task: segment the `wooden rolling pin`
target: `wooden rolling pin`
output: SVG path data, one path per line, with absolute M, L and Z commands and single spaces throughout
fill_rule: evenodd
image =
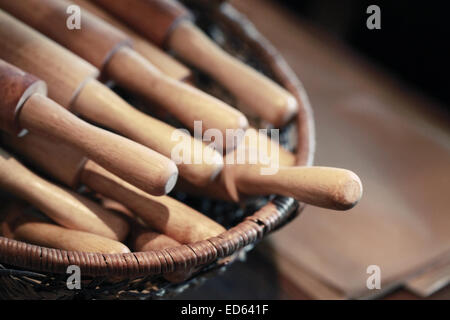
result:
M 82 17 L 83 27 L 75 32 L 66 28 L 67 15 L 66 10 L 73 3 L 63 0 L 24 0 L 18 1 L 0 0 L 0 7 L 67 48 L 100 69 L 105 76 L 112 79 L 120 85 L 162 106 L 176 117 L 188 128 L 194 129 L 194 122 L 201 119 L 203 131 L 210 129 L 219 129 L 225 137 L 227 129 L 247 128 L 248 124 L 246 117 L 240 112 L 221 101 L 187 84 L 173 79 L 163 73 L 147 60 L 131 48 L 132 38 L 88 12 L 84 11 Z
M 46 97 L 46 84 L 33 76 L 0 59 L 0 129 L 11 134 L 16 134 L 25 129 L 31 132 L 39 133 L 51 139 L 69 144 L 103 165 L 110 170 L 129 181 L 138 185 L 145 185 L 148 191 L 157 194 L 164 194 L 175 185 L 170 179 L 176 179 L 176 168 L 171 161 L 133 141 L 94 126 L 80 119 L 50 99 Z
M 120 216 L 103 208 L 94 202 L 78 194 L 55 185 L 47 181 L 30 171 L 11 155 L 0 148 L 0 188 L 32 204 L 57 223 L 67 228 L 92 233 L 116 240 L 122 241 L 128 233 L 129 229 L 128 223 Z
M 2 142 L 6 144 L 60 181 L 71 187 L 77 187 L 82 184 L 99 193 L 123 204 L 137 215 L 150 227 L 154 230 L 164 234 L 182 243 L 191 243 L 219 235 L 225 231 L 223 227 L 197 211 L 182 203 L 167 196 L 157 197 L 150 195 L 126 182 L 101 167 L 97 163 L 85 158 L 75 150 L 63 145 L 51 144 L 40 136 L 29 134 L 21 138 L 9 136 L 3 136 Z
M 80 6 L 82 10 L 86 10 L 123 32 L 128 36 L 132 38 L 133 44 L 133 49 L 139 53 L 153 64 L 160 70 L 167 75 L 177 80 L 184 81 L 189 81 L 192 75 L 190 69 L 185 66 L 180 62 L 169 55 L 162 50 L 139 35 L 127 26 L 118 20 L 100 7 L 86 0 L 71 0 L 76 4 Z
M 238 149 L 227 155 L 225 161 L 226 165 L 220 176 L 213 183 L 203 188 L 199 188 L 193 193 L 201 193 L 227 200 L 239 201 L 241 195 L 262 195 L 277 194 L 292 197 L 300 201 L 317 206 L 337 210 L 346 210 L 352 208 L 360 199 L 362 195 L 362 185 L 358 176 L 349 170 L 326 167 L 304 167 L 292 166 L 295 160 L 294 155 L 285 150 L 264 135 L 261 137 L 271 146 L 267 150 L 268 164 L 249 164 L 251 150 L 255 151 L 258 158 L 259 148 L 264 148 L 258 139 L 261 134 L 252 128 L 247 130 L 243 142 L 244 149 Z M 278 162 L 278 169 L 276 173 L 267 175 L 261 174 L 261 168 L 267 169 Z M 243 152 L 245 161 L 242 165 L 238 163 L 238 152 Z M 191 190 L 186 183 L 183 188 L 187 193 Z
M 171 136 L 176 129 L 137 110 L 130 105 L 108 88 L 95 79 L 99 73 L 97 69 L 85 61 L 8 14 L 0 10 L 0 58 L 5 60 L 39 77 L 47 83 L 50 97 L 61 105 L 91 121 L 111 129 L 170 158 L 174 147 L 180 144 L 180 141 L 172 140 Z M 198 164 L 195 163 L 194 153 L 191 153 L 190 163 L 183 162 L 178 165 L 181 174 L 189 181 L 195 185 L 205 185 L 218 174 L 222 168 L 223 162 L 221 155 L 201 142 L 185 134 L 183 140 L 186 148 L 190 150 L 201 150 L 204 161 Z M 147 186 L 138 186 L 143 190 L 153 192 L 148 188 L 153 181 L 143 181 Z M 175 182 L 175 174 L 166 188 L 162 193 L 169 190 Z M 160 157 L 161 166 L 168 167 L 167 159 Z M 145 169 L 141 174 L 153 171 Z M 134 160 L 130 156 L 124 159 Z
M 121 253 L 126 253 L 131 252 L 123 243 L 91 233 L 75 230 L 67 229 L 47 221 L 37 216 L 26 212 L 26 206 L 14 203 L 6 209 L 6 216 L 4 221 L 2 221 L 2 232 L 4 236 L 12 239 L 46 247 L 72 251 L 103 253 L 108 254 Z
M 225 52 L 220 48 L 192 23 L 191 15 L 186 8 L 176 1 L 172 0 L 92 0 L 125 22 L 150 40 L 159 45 L 171 49 L 188 62 L 212 76 L 220 82 L 250 109 L 262 118 L 278 127 L 285 123 L 297 112 L 298 106 L 296 99 L 282 87 Z

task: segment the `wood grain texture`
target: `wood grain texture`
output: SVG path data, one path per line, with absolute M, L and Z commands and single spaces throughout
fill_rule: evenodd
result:
M 109 60 L 121 47 L 130 47 L 132 43 L 132 38 L 117 28 L 99 18 L 86 9 L 81 16 L 81 20 L 82 28 L 75 30 L 70 29 L 66 27 L 66 23 L 68 16 L 66 11 L 73 3 L 69 1 L 61 0 L 25 0 L 20 2 L 0 1 L 0 7 L 22 21 L 73 52 L 103 71 Z M 131 85 L 133 89 L 134 82 L 126 83 L 126 87 Z M 149 49 L 144 46 L 147 53 Z
M 19 112 L 24 103 L 29 97 L 35 93 L 47 94 L 47 88 L 45 83 L 32 75 L 24 72 L 18 68 L 0 59 L 0 129 L 11 134 L 18 134 L 21 130 L 17 120 Z
M 101 167 L 91 160 L 85 159 L 81 153 L 66 145 L 52 143 L 37 135 L 29 134 L 21 138 L 4 136 L 2 142 L 14 149 L 14 151 L 24 156 L 35 165 L 42 169 L 55 178 L 72 187 L 77 187 L 82 184 L 108 198 L 115 200 L 124 205 L 143 220 L 155 230 L 170 236 L 182 243 L 190 243 L 218 235 L 225 231 L 224 228 L 199 212 L 178 201 L 167 196 L 156 197 L 150 195 L 119 178 Z M 114 208 L 108 204 L 107 208 Z
M 184 133 L 180 133 L 178 139 L 172 139 L 172 136 L 177 137 L 174 133 L 176 129 L 168 124 L 144 114 L 131 106 L 125 101 L 98 81 L 88 81 L 74 102 L 72 107 L 74 111 L 95 122 L 119 132 L 123 135 L 152 149 L 167 157 L 172 158 L 172 152 L 177 145 L 179 149 L 185 150 L 188 157 L 188 161 L 182 162 L 177 164 L 180 174 L 195 185 L 204 185 L 211 181 L 221 170 L 223 166 L 223 160 L 220 154 L 202 142 L 193 138 L 188 134 Z M 203 155 L 203 163 L 195 163 L 195 156 L 193 152 L 187 153 L 189 150 L 199 150 Z
M 0 187 L 5 190 L 30 203 L 40 210 L 57 223 L 68 228 L 92 233 L 116 240 L 124 240 L 129 231 L 129 227 L 126 221 L 121 217 L 103 208 L 99 205 L 80 195 L 51 183 L 43 179 L 29 170 L 13 157 L 4 150 L 0 150 Z
M 39 78 L 47 83 L 49 97 L 64 107 L 68 108 L 82 86 L 87 79 L 95 78 L 99 75 L 99 71 L 90 64 L 79 58 L 75 55 L 13 17 L 5 12 L 0 10 L 0 58 Z
M 298 110 L 298 105 L 296 99 L 288 92 L 276 83 L 224 51 L 216 44 L 212 41 L 199 29 L 189 21 L 184 21 L 179 23 L 172 33 L 168 41 L 169 47 L 177 53 L 182 58 L 210 75 L 218 81 L 240 100 L 251 112 L 272 124 L 276 127 L 282 126 L 296 114 Z
M 88 161 L 85 165 L 81 178 L 83 182 L 106 196 L 124 204 L 137 215 L 152 229 L 168 236 L 181 243 L 186 244 L 207 239 L 218 235 L 226 231 L 222 226 L 197 211 L 182 203 L 167 196 L 163 197 L 155 197 L 125 182 L 107 171 L 92 161 Z
M 29 133 L 20 137 L 10 135 L 2 134 L 0 138 L 0 143 L 15 153 L 24 157 L 28 161 L 41 170 L 49 174 L 58 181 L 71 188 L 78 188 L 80 185 L 80 176 L 81 170 L 86 160 L 82 152 L 66 144 L 55 141 L 50 141 L 43 136 L 33 133 Z
M 158 45 L 164 47 L 166 41 L 175 24 L 182 19 L 190 19 L 191 15 L 186 9 L 177 2 L 173 0 L 147 0 L 143 1 L 139 0 L 118 0 L 114 1 L 102 0 L 92 0 L 96 3 L 101 6 L 106 10 L 118 17 L 132 27 Z
M 239 111 L 229 106 L 220 100 L 205 93 L 189 85 L 175 80 L 165 75 L 148 62 L 147 60 L 131 49 L 123 47 L 118 50 L 113 56 L 107 66 L 106 71 L 109 76 L 117 81 L 118 84 L 129 89 L 150 100 L 156 102 L 177 118 L 188 128 L 194 129 L 195 121 L 201 121 L 203 132 L 209 129 L 213 129 L 220 130 L 224 137 L 227 129 L 244 129 L 248 127 L 248 122 L 245 116 Z
M 106 87 L 92 78 L 98 74 L 96 69 L 65 49 L 4 13 L 0 13 L 0 22 L 7 28 L 15 29 L 14 38 L 10 38 L 8 33 L 0 31 L 0 43 L 0 57 L 13 62 L 18 66 L 33 73 L 46 81 L 49 86 L 49 96 L 59 103 L 91 121 L 98 123 L 123 134 L 130 138 L 170 157 L 172 149 L 178 142 L 170 139 L 173 128 L 147 116 L 133 108 Z M 141 176 L 147 174 L 145 178 L 132 182 L 138 183 L 141 188 L 156 194 L 164 194 L 173 187 L 175 170 L 174 165 L 165 158 L 147 149 L 147 157 L 156 165 L 140 172 Z M 222 167 L 222 161 L 217 153 L 211 149 L 205 150 L 205 145 L 186 136 L 187 143 L 191 143 L 204 151 L 205 161 L 199 165 L 180 165 L 184 175 L 192 182 L 198 184 L 205 184 L 215 177 Z M 151 174 L 165 166 L 167 170 L 151 179 L 147 179 Z M 161 179 L 171 179 L 170 184 L 161 186 L 157 191 Z M 39 39 L 37 48 L 32 46 L 28 47 L 25 43 L 35 44 L 32 39 Z M 52 56 L 52 60 L 47 62 L 48 56 Z
M 117 241 L 91 233 L 75 230 L 67 229 L 24 212 L 25 207 L 17 204 L 12 204 L 5 211 L 6 217 L 2 224 L 2 228 L 4 236 L 13 239 L 41 246 L 72 251 L 93 252 L 109 254 L 120 253 L 127 253 L 131 251 L 123 244 Z
M 26 101 L 20 116 L 20 125 L 31 131 L 55 140 L 59 140 L 76 148 L 84 153 L 116 174 L 122 177 L 131 183 L 153 194 L 160 195 L 168 193 L 173 187 L 177 178 L 178 171 L 174 163 L 169 159 L 135 142 L 110 132 L 91 125 L 81 120 L 49 99 L 39 94 L 35 94 Z
M 169 76 L 177 80 L 184 81 L 190 79 L 192 75 L 190 70 L 180 62 L 169 55 L 139 35 L 126 25 L 114 17 L 105 10 L 98 6 L 86 0 L 73 0 L 74 3 L 80 6 L 83 10 L 87 10 L 104 21 L 110 24 L 123 32 L 132 39 L 132 46 L 135 51 L 139 53 L 153 64 L 160 70 Z
M 150 40 L 160 45 L 166 44 L 185 60 L 214 77 L 256 114 L 276 126 L 284 124 L 296 114 L 298 107 L 297 102 L 293 96 L 280 86 L 274 82 L 225 52 L 220 48 L 192 23 L 187 10 L 181 4 L 174 1 L 149 0 L 117 1 L 112 2 L 101 0 L 94 1 L 127 23 Z
M 328 167 L 280 167 L 275 174 L 266 175 L 261 173 L 261 168 L 254 165 L 238 165 L 233 167 L 232 172 L 228 172 L 231 178 L 235 178 L 230 183 L 228 189 L 234 198 L 238 197 L 238 191 L 244 194 L 256 195 L 263 194 L 277 194 L 292 197 L 302 202 L 312 205 L 325 208 L 337 210 L 348 210 L 354 207 L 358 203 L 362 196 L 362 185 L 360 179 L 356 174 L 348 170 Z M 237 191 L 232 189 L 237 187 Z
M 277 194 L 287 196 L 312 205 L 337 210 L 347 210 L 353 208 L 362 197 L 363 188 L 359 177 L 354 173 L 348 170 L 330 167 L 303 167 L 295 166 L 295 156 L 280 146 L 277 142 L 270 139 L 264 134 L 258 132 L 254 128 L 250 128 L 245 133 L 236 150 L 226 155 L 224 169 L 215 181 L 211 182 L 208 186 L 194 189 L 190 184 L 184 181 L 179 188 L 189 193 L 207 195 L 211 197 L 238 202 L 247 195 L 264 195 Z
M 63 0 L 28 0 L 16 1 L 0 0 L 0 8 L 8 12 L 31 27 L 57 42 L 76 54 L 81 56 L 85 59 L 101 70 L 108 60 L 119 47 L 130 44 L 131 40 L 126 34 L 104 22 L 100 19 L 96 19 L 90 12 L 86 11 L 81 14 L 81 28 L 72 30 L 67 27 L 67 20 L 69 16 L 67 12 L 67 8 L 74 3 Z

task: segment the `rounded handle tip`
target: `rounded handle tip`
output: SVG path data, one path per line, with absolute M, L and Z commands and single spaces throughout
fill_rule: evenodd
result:
M 175 170 L 174 171 L 169 177 L 167 180 L 164 190 L 165 194 L 167 194 L 171 192 L 175 186 L 178 179 L 178 171 L 176 166 L 174 165 L 175 166 Z
M 243 129 L 247 129 L 249 127 L 249 123 L 247 118 L 244 114 L 240 114 L 238 117 L 238 123 L 237 128 Z
M 352 208 L 361 200 L 363 192 L 363 188 L 362 183 L 359 177 L 353 172 L 348 170 L 342 169 L 342 174 L 337 186 L 336 191 L 333 196 L 333 200 L 335 204 L 335 209 L 340 210 L 348 210 Z
M 285 112 L 282 121 L 283 124 L 287 123 L 294 115 L 298 113 L 298 103 L 297 101 L 292 95 L 288 94 L 284 102 L 284 108 Z

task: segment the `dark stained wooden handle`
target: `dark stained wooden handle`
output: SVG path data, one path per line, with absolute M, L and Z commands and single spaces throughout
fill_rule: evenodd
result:
M 128 24 L 155 43 L 160 46 L 164 46 L 169 35 L 178 21 L 191 18 L 191 14 L 181 4 L 176 1 L 170 0 L 117 0 L 113 1 L 107 0 L 92 0 L 96 3 Z
M 17 120 L 17 116 L 24 103 L 29 97 L 35 93 L 39 93 L 46 94 L 47 90 L 45 83 L 34 76 L 21 70 L 18 68 L 0 59 L 0 129 L 11 134 L 17 134 L 21 129 Z

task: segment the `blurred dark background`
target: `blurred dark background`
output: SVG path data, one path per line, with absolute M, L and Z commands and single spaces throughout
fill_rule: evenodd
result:
M 305 20 L 310 21 L 335 37 L 343 40 L 349 45 L 391 72 L 411 86 L 432 97 L 442 104 L 445 113 L 450 114 L 450 47 L 449 42 L 450 36 L 449 13 L 447 1 L 419 1 L 393 0 L 377 1 L 355 0 L 306 0 L 296 1 L 280 0 L 279 2 L 288 7 Z M 378 5 L 381 10 L 381 30 L 369 30 L 366 26 L 366 21 L 370 14 L 365 13 L 368 5 Z

